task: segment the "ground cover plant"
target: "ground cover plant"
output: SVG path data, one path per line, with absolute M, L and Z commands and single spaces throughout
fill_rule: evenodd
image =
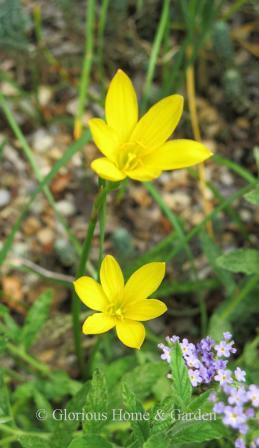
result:
M 90 448 L 251 447 L 259 446 L 258 416 L 259 398 L 258 330 L 259 258 L 258 239 L 259 207 L 258 76 L 258 3 L 252 0 L 221 1 L 217 0 L 77 0 L 36 1 L 0 0 L 0 236 L 0 448 Z

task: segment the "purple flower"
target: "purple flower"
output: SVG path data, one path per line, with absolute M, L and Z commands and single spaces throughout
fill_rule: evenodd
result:
M 228 343 L 224 340 L 219 343 L 220 344 L 215 345 L 215 349 L 218 357 L 230 357 L 231 353 L 235 353 L 236 349 L 235 349 L 231 346 L 235 343 L 232 341 Z
M 259 438 L 257 438 L 253 440 L 250 445 L 250 448 L 254 448 L 259 447 Z
M 161 359 L 168 362 L 168 364 L 171 360 L 170 353 L 170 348 L 167 346 L 161 343 L 159 345 L 158 343 L 158 348 L 162 350 L 164 352 L 161 355 Z
M 239 367 L 237 367 L 235 371 L 235 376 L 237 380 L 237 381 L 241 382 L 245 382 L 246 380 L 246 372 Z
M 199 376 L 199 371 L 197 370 L 189 369 L 188 374 L 189 372 L 189 376 L 192 386 L 196 387 L 198 384 L 202 383 L 202 379 L 200 375 Z
M 255 412 L 253 408 L 247 408 L 245 412 L 248 418 L 253 418 L 255 416 Z
M 224 402 L 218 402 L 214 405 L 213 410 L 214 412 L 218 414 L 220 414 L 224 413 L 225 407 L 225 406 Z
M 235 448 L 246 448 L 246 446 L 244 442 L 243 438 L 238 438 L 237 440 L 236 438 L 235 444 Z
M 259 407 L 259 387 L 255 385 L 250 385 L 249 388 L 247 395 L 249 400 L 251 401 L 253 406 L 255 407 Z
M 226 360 L 216 360 L 214 363 L 215 369 L 217 370 L 222 369 L 226 369 L 228 361 Z
M 223 335 L 224 339 L 227 340 L 227 341 L 232 339 L 232 334 L 229 332 L 224 332 Z
M 195 352 L 195 348 L 194 344 L 188 342 L 188 339 L 184 338 L 180 344 L 182 352 L 184 357 L 187 356 L 192 356 Z
M 231 407 L 233 406 L 226 406 L 224 410 L 224 412 L 223 423 L 227 426 L 229 426 L 235 429 L 239 429 L 240 430 L 246 422 L 247 418 L 243 411 L 243 408 L 239 406 Z
M 199 368 L 200 364 L 200 362 L 198 358 L 194 356 L 187 356 L 186 354 L 185 359 L 186 362 L 188 367 L 193 368 Z
M 221 384 L 219 385 L 228 384 L 229 384 L 233 382 L 231 375 L 232 372 L 229 370 L 227 370 L 219 369 L 216 376 L 213 378 Z
M 217 400 L 217 396 L 216 392 L 212 392 L 209 396 L 208 399 L 209 401 L 215 403 Z
M 240 405 L 246 403 L 248 400 L 247 394 L 245 389 L 244 387 L 236 388 L 235 387 L 231 387 L 229 392 L 228 393 L 229 395 L 228 400 L 229 404 L 233 404 Z

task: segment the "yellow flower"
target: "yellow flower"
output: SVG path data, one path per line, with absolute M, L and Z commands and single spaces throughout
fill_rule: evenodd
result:
M 144 341 L 145 335 L 145 330 L 144 326 L 140 321 L 144 321 L 156 318 L 164 313 L 167 309 L 166 305 L 161 301 L 156 299 L 147 299 L 147 297 L 157 289 L 162 281 L 165 274 L 165 263 L 159 262 L 154 262 L 144 265 L 134 273 L 125 284 L 123 274 L 117 261 L 112 256 L 108 255 L 104 259 L 101 265 L 100 274 L 100 280 L 101 284 L 90 277 L 86 276 L 81 277 L 74 282 L 74 286 L 77 294 L 81 301 L 88 307 L 99 312 L 93 314 L 84 321 L 83 328 L 83 334 L 98 334 L 106 332 L 115 327 L 118 337 L 126 346 L 139 349 Z
M 177 94 L 166 97 L 152 106 L 142 118 L 138 120 L 138 106 L 136 93 L 130 79 L 122 70 L 118 70 L 110 83 L 105 102 L 105 110 L 106 122 L 99 118 L 89 119 L 89 125 L 94 142 L 105 157 L 94 160 L 91 165 L 92 169 L 102 178 L 112 181 L 120 181 L 128 177 L 140 181 L 149 181 L 159 176 L 163 170 L 172 170 L 192 166 L 209 158 L 213 154 L 202 144 L 192 140 L 182 139 L 171 141 L 167 141 L 175 129 L 181 117 L 183 109 L 183 97 Z

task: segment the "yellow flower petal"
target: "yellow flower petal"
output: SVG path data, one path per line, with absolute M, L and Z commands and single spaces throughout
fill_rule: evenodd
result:
M 120 267 L 118 263 L 113 256 L 107 255 L 102 262 L 100 272 L 100 278 L 103 289 L 107 296 L 110 300 L 114 300 L 118 299 L 121 294 L 124 287 L 124 278 Z
M 126 317 L 133 320 L 140 321 L 144 321 L 156 318 L 166 312 L 167 306 L 162 301 L 155 299 L 146 299 L 139 301 L 130 303 L 124 307 L 124 312 Z
M 107 94 L 105 104 L 105 108 L 106 120 L 109 126 L 115 130 L 120 137 L 121 142 L 126 141 L 129 137 L 138 119 L 138 107 L 136 93 L 130 79 L 122 70 L 118 70 L 111 82 Z
M 108 301 L 106 297 L 100 284 L 90 277 L 86 276 L 82 276 L 76 280 L 73 284 L 76 292 L 81 301 L 87 306 L 93 310 L 100 311 L 104 310 L 107 305 Z
M 179 169 L 197 164 L 202 162 L 212 156 L 213 154 L 206 146 L 199 142 L 191 140 L 185 139 L 180 139 L 178 140 L 168 141 L 161 147 L 145 158 L 146 163 L 150 164 L 155 167 L 165 170 Z
M 83 326 L 82 330 L 84 334 L 98 334 L 103 333 L 108 331 L 114 327 L 116 322 L 114 318 L 103 313 L 95 313 L 87 318 L 84 323 Z
M 106 124 L 104 120 L 97 118 L 92 118 L 88 123 L 94 142 L 99 149 L 105 156 L 111 160 L 116 161 L 116 152 L 119 146 L 119 140 L 118 136 L 115 131 Z
M 157 169 L 157 167 L 152 166 L 148 166 L 148 164 L 141 168 L 125 171 L 128 177 L 134 180 L 144 182 L 152 180 L 156 178 L 161 174 L 161 170 Z
M 152 150 L 162 145 L 171 135 L 175 129 L 181 117 L 183 108 L 183 97 L 179 95 L 172 95 L 161 100 L 151 107 L 148 111 L 140 120 L 137 124 L 130 138 L 131 141 L 135 141 Z
M 125 303 L 138 300 L 147 298 L 149 296 L 158 288 L 164 277 L 165 273 L 165 263 L 161 262 L 154 262 L 146 264 L 133 273 L 127 282 L 125 286 L 124 295 L 124 299 Z
M 91 168 L 102 178 L 108 180 L 116 182 L 125 179 L 126 175 L 119 170 L 113 163 L 113 162 L 109 160 L 106 158 L 98 158 L 100 159 L 95 159 L 91 164 Z
M 117 322 L 116 325 L 116 330 L 118 338 L 120 339 L 123 344 L 131 348 L 133 348 L 140 349 L 141 345 L 142 345 L 145 338 L 145 330 L 144 326 L 140 322 L 136 322 L 132 320 L 124 319 L 122 320 Z

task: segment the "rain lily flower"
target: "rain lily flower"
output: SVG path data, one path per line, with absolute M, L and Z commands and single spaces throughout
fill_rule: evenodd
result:
M 183 97 L 177 94 L 166 97 L 155 104 L 139 120 L 137 97 L 134 88 L 130 79 L 122 70 L 118 70 L 111 82 L 105 100 L 105 121 L 99 118 L 89 119 L 89 125 L 94 142 L 104 156 L 93 161 L 91 167 L 100 177 L 112 181 L 121 181 L 127 177 L 140 181 L 148 181 L 158 177 L 163 170 L 170 170 L 188 167 L 199 163 L 209 158 L 212 154 L 203 144 L 192 140 L 183 139 L 168 141 L 177 126 L 183 112 Z
M 125 285 L 123 274 L 119 265 L 113 256 L 108 255 L 104 259 L 101 265 L 100 274 L 100 284 L 90 277 L 86 276 L 81 277 L 74 282 L 75 289 L 78 296 L 85 305 L 98 312 L 88 317 L 83 324 L 83 333 L 88 335 L 104 333 L 115 327 L 118 337 L 122 343 L 129 347 L 139 349 L 144 341 L 145 335 L 145 329 L 141 321 L 145 321 L 156 318 L 164 313 L 167 309 L 166 305 L 160 300 L 148 298 L 159 286 L 163 279 L 165 274 L 165 263 L 159 262 L 148 263 L 133 273 Z

